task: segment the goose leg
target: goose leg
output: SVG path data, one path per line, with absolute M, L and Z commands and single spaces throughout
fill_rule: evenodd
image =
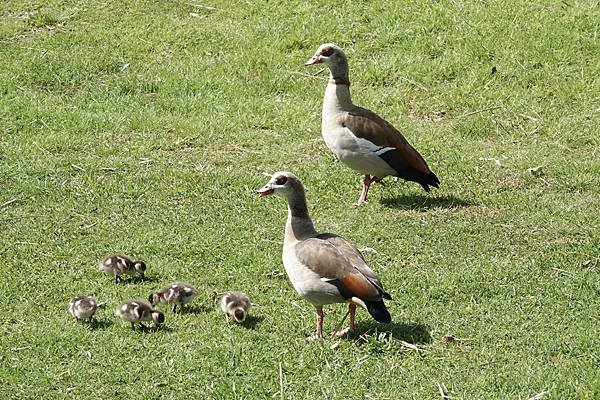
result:
M 323 314 L 323 310 L 322 306 L 316 306 L 317 318 L 317 323 L 316 338 L 319 339 L 323 338 L 323 318 L 324 320 Z
M 356 331 L 355 320 L 356 304 L 350 302 L 349 307 L 349 324 L 348 331 L 349 333 L 353 333 Z
M 375 179 L 373 176 L 373 178 L 369 175 L 365 175 L 363 181 L 363 186 L 361 194 L 355 205 L 362 205 L 367 203 L 367 197 L 370 186 L 374 181 L 375 183 Z
M 335 334 L 336 336 L 340 337 L 345 335 L 349 333 L 354 333 L 356 330 L 355 323 L 355 319 L 356 305 L 353 303 L 349 303 L 348 308 L 348 313 L 345 315 L 349 315 L 349 326 L 343 329 L 338 330 Z M 340 325 L 343 324 L 343 319 L 340 324 Z

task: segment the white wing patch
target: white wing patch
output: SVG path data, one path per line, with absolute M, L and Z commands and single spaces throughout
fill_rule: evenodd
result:
M 387 152 L 396 149 L 393 147 L 382 147 L 382 148 L 376 151 L 375 152 L 376 155 L 380 156 Z

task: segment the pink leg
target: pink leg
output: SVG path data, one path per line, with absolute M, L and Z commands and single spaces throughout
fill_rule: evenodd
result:
M 359 198 L 355 204 L 358 205 L 366 204 L 367 202 L 367 197 L 370 185 L 375 181 L 375 180 L 374 176 L 373 178 L 369 175 L 365 175 L 363 181 L 363 186 L 361 194 Z
M 355 319 L 356 305 L 353 303 L 349 303 L 348 306 L 348 311 L 344 318 L 338 327 L 342 325 L 344 320 L 347 315 L 349 315 L 349 326 L 343 329 L 338 330 L 335 334 L 336 336 L 341 337 L 349 333 L 354 333 L 356 330 L 355 323 Z
M 352 333 L 355 332 L 356 328 L 355 324 L 355 320 L 356 304 L 350 302 L 349 307 L 349 324 L 348 331 Z
M 321 339 L 319 338 L 323 338 L 323 310 L 322 306 L 316 306 L 317 318 L 317 327 L 316 338 Z

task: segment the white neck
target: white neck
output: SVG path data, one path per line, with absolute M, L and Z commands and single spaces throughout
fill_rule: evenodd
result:
M 317 236 L 317 233 L 315 229 L 308 213 L 305 200 L 303 196 L 300 197 L 302 198 L 288 199 L 288 215 L 285 230 L 284 247 L 297 242 L 308 238 Z
M 352 101 L 349 86 L 345 84 L 330 82 L 327 84 L 323 102 L 323 115 L 333 112 L 347 111 L 354 107 Z

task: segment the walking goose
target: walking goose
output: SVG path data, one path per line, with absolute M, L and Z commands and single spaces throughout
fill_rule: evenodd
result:
M 355 313 L 356 305 L 363 307 L 378 322 L 389 323 L 392 319 L 382 299 L 391 299 L 390 295 L 385 292 L 379 278 L 367 265 L 361 253 L 349 242 L 340 236 L 330 233 L 317 233 L 309 215 L 303 185 L 297 177 L 289 172 L 276 172 L 267 184 L 257 192 L 262 196 L 275 194 L 285 197 L 288 203 L 288 215 L 286 224 L 282 258 L 285 270 L 295 290 L 305 299 L 316 307 L 317 317 L 316 338 L 323 338 L 323 305 L 335 303 L 349 303 L 349 327 L 337 333 L 342 334 L 355 331 Z
M 334 44 L 329 43 L 321 45 L 313 56 L 304 65 L 326 64 L 331 72 L 324 96 L 322 116 L 322 135 L 327 146 L 344 164 L 364 175 L 362 192 L 356 204 L 360 205 L 367 202 L 367 196 L 370 185 L 390 175 L 418 183 L 429 193 L 430 186 L 439 187 L 439 179 L 429 168 L 423 157 L 411 146 L 401 133 L 388 122 L 370 110 L 356 106 L 352 102 L 350 91 L 349 71 L 347 59 L 342 49 Z

